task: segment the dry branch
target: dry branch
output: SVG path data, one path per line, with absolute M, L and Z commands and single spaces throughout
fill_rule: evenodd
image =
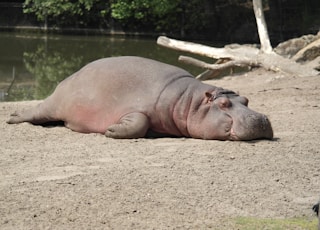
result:
M 260 53 L 259 52 L 259 50 L 255 48 L 251 47 L 247 47 L 239 46 L 240 47 L 234 49 L 232 48 L 217 48 L 204 45 L 198 44 L 191 42 L 180 41 L 175 39 L 171 39 L 167 37 L 163 36 L 159 36 L 157 40 L 157 44 L 169 48 L 176 50 L 189 52 L 195 54 L 208 57 L 215 59 L 231 59 L 235 60 L 240 58 L 238 57 L 242 55 L 241 59 L 250 59 L 252 55 Z M 243 52 L 246 51 L 246 53 Z
M 239 61 L 232 60 L 225 62 L 221 64 L 209 64 L 205 62 L 191 57 L 185 56 L 180 56 L 178 60 L 187 64 L 189 64 L 197 66 L 203 68 L 214 70 L 222 70 L 233 67 L 237 66 L 241 67 L 248 66 L 258 66 L 258 63 L 254 61 L 242 60 L 237 60 Z
M 215 71 L 211 70 L 206 70 L 195 77 L 197 78 L 195 79 L 204 80 L 202 81 L 206 80 L 213 79 L 217 77 L 221 74 L 221 69 L 220 71 L 218 70 Z
M 267 53 L 262 52 L 258 49 L 253 47 L 243 46 L 219 48 L 216 48 L 190 42 L 186 42 L 168 38 L 161 35 L 156 42 L 160 45 L 177 50 L 184 51 L 209 57 L 216 59 L 229 59 L 231 63 L 228 66 L 235 66 L 240 63 L 244 65 L 245 64 L 248 66 L 260 66 L 266 69 L 284 73 L 297 76 L 314 76 L 319 74 L 319 72 L 307 65 L 302 65 L 290 59 L 285 58 L 273 52 Z M 216 70 L 218 69 L 215 64 L 201 63 L 203 68 Z M 190 64 L 195 63 L 199 64 L 200 61 L 194 61 L 189 59 Z M 221 64 L 226 66 L 226 63 Z

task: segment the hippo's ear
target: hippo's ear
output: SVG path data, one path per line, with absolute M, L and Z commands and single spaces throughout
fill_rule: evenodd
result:
M 206 98 L 206 102 L 209 103 L 211 103 L 214 99 L 213 95 L 211 94 L 213 93 L 207 92 L 205 94 Z

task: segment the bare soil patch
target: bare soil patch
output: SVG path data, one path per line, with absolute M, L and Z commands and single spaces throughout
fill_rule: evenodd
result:
M 63 127 L 42 127 L 29 124 L 9 125 L 5 123 L 10 113 L 36 105 L 38 101 L 6 103 L 0 103 L 0 229 L 177 229 L 232 228 L 228 220 L 238 216 L 265 218 L 284 218 L 299 217 L 316 218 L 311 209 L 320 196 L 320 76 L 300 78 L 268 72 L 258 69 L 247 74 L 210 81 L 208 83 L 234 90 L 249 98 L 249 107 L 269 116 L 275 132 L 275 139 L 271 142 L 266 140 L 245 142 L 211 141 L 182 138 L 170 138 L 123 140 L 113 140 L 97 134 L 82 134 L 73 132 Z

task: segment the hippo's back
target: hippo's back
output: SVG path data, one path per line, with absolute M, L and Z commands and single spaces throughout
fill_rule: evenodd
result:
M 95 91 L 99 92 L 99 88 L 110 91 L 116 90 L 116 93 L 122 90 L 138 89 L 149 90 L 155 94 L 157 90 L 181 77 L 192 77 L 188 72 L 180 68 L 153 60 L 140 57 L 126 56 L 115 57 L 100 59 L 88 64 L 68 78 L 61 82 L 61 85 L 67 87 L 69 84 L 72 89 L 79 88 L 90 90 L 93 86 Z
M 89 77 L 96 78 L 103 78 L 104 80 L 117 81 L 121 82 L 124 81 L 136 81 L 143 80 L 143 82 L 151 83 L 153 86 L 156 82 L 161 85 L 166 83 L 167 79 L 169 81 L 177 77 L 184 76 L 191 76 L 188 72 L 178 67 L 167 64 L 153 60 L 140 57 L 128 56 L 124 56 L 120 57 L 115 57 L 100 59 L 88 64 L 79 71 L 84 71 L 88 69 L 98 74 L 92 75 Z

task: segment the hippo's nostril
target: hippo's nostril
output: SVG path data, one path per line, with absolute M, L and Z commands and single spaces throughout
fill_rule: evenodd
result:
M 252 127 L 250 128 L 254 127 L 262 129 L 266 129 L 266 128 L 268 124 L 269 123 L 267 118 L 263 115 L 264 116 L 259 116 L 255 114 L 250 114 L 246 116 L 245 120 L 248 127 L 248 128 Z
M 269 139 L 272 139 L 273 137 L 273 130 L 271 124 L 271 123 L 268 118 L 267 116 L 263 115 L 261 121 L 261 134 L 264 136 L 261 136 Z
M 247 128 L 254 127 L 258 127 L 256 126 L 260 125 L 259 118 L 258 119 L 257 115 L 253 114 L 250 114 L 246 116 L 245 119 L 246 122 L 245 123 L 247 126 Z
M 261 127 L 264 131 L 265 130 L 269 127 L 270 123 L 267 117 L 265 116 L 263 116 L 261 123 Z

